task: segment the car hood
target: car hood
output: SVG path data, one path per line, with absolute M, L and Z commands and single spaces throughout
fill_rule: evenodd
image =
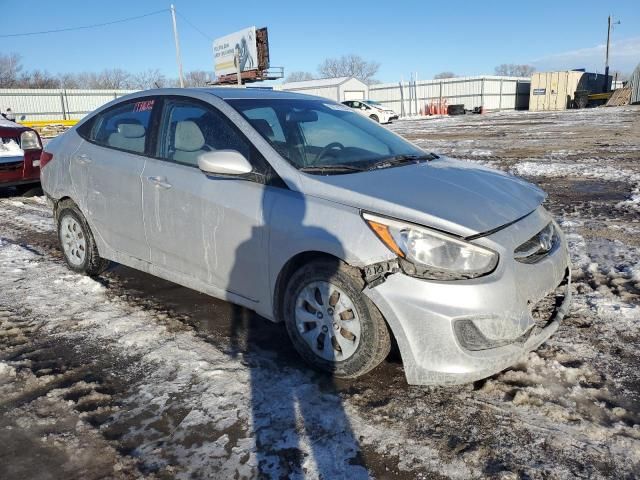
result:
M 490 231 L 521 218 L 536 209 L 547 195 L 537 187 L 521 179 L 505 173 L 468 162 L 441 157 L 432 161 L 350 174 L 323 176 L 303 174 L 303 193 L 372 212 L 390 216 L 445 231 L 465 237 Z

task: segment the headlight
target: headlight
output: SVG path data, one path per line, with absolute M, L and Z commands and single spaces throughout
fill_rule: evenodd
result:
M 499 257 L 497 253 L 487 248 L 476 245 L 455 237 L 419 226 L 367 213 L 363 213 L 363 218 L 378 237 L 389 249 L 398 255 L 402 268 L 407 274 L 424 278 L 439 280 L 447 280 L 475 278 L 489 273 L 495 269 Z
M 22 133 L 20 138 L 20 142 L 22 150 L 37 150 L 42 148 L 38 135 L 33 131 L 29 130 Z

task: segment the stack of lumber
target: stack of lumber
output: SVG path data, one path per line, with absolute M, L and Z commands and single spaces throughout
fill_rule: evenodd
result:
M 623 87 L 625 88 L 616 89 L 611 96 L 607 102 L 605 106 L 618 106 L 629 105 L 631 98 L 631 89 L 628 87 Z

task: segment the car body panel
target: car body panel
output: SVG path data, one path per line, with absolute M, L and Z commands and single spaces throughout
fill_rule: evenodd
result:
M 148 158 L 142 176 L 144 224 L 150 250 L 152 263 L 163 268 L 195 276 L 198 280 L 255 301 L 261 286 L 266 284 L 266 270 L 268 258 L 264 255 L 265 243 L 263 206 L 268 187 L 254 182 L 222 177 L 208 176 L 196 168 Z M 243 275 L 242 279 L 231 279 L 233 269 L 249 272 L 253 270 L 253 275 Z M 162 186 L 149 179 L 162 178 L 167 185 Z
M 102 239 L 111 249 L 122 252 L 126 252 L 139 259 L 149 261 L 150 252 L 146 244 L 144 226 L 142 216 L 142 188 L 141 175 L 146 161 L 145 157 L 125 152 L 116 152 L 85 141 L 70 158 L 70 171 L 75 172 L 72 176 L 76 183 L 75 190 L 86 192 L 80 196 L 85 198 L 87 215 L 92 219 L 93 227 L 99 232 Z
M 353 206 L 409 221 L 465 237 L 492 230 L 527 215 L 538 207 L 546 195 L 538 188 L 513 176 L 467 162 L 441 157 L 436 160 L 348 175 L 314 176 L 308 175 L 304 177 L 304 189 L 307 194 L 347 203 Z
M 500 253 L 501 261 L 497 269 L 489 275 L 477 279 L 451 282 L 419 280 L 402 274 L 390 275 L 382 285 L 364 291 L 382 312 L 389 324 L 399 345 L 408 382 L 414 384 L 464 383 L 480 379 L 503 370 L 527 352 L 536 347 L 555 331 L 557 325 L 535 335 L 536 340 L 521 343 L 514 341 L 534 326 L 530 309 L 546 295 L 555 290 L 570 270 L 566 240 L 562 238 L 559 247 L 553 254 L 536 264 L 522 264 L 513 259 L 513 250 L 549 223 L 552 217 L 541 207 L 524 219 L 477 242 Z M 485 336 L 495 339 L 514 339 L 513 343 L 499 348 L 477 351 L 466 351 L 456 339 L 452 323 L 459 319 L 472 319 Z

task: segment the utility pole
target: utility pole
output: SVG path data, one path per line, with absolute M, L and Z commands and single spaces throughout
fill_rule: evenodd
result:
M 609 70 L 609 61 L 610 43 L 611 31 L 612 25 L 620 24 L 620 21 L 612 22 L 612 17 L 610 14 L 608 17 L 608 25 L 607 38 L 606 49 L 605 68 L 604 83 L 603 92 L 607 92 L 609 90 L 608 86 Z
M 179 42 L 177 27 L 175 11 L 175 7 L 172 3 L 170 7 L 171 12 L 173 28 L 174 38 L 176 50 L 176 58 L 178 66 L 180 87 L 184 89 L 184 83 L 182 63 Z

